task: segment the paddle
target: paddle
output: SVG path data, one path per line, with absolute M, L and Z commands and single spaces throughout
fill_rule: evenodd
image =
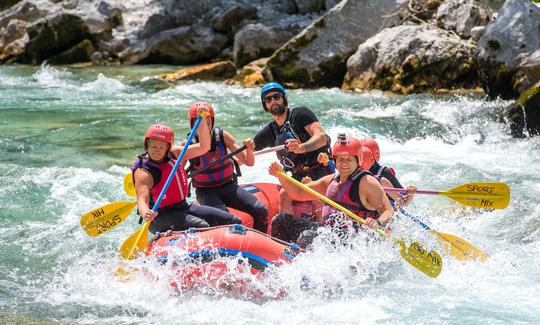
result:
M 510 197 L 510 190 L 508 185 L 504 183 L 490 182 L 478 182 L 476 183 L 466 183 L 447 191 L 425 190 L 417 190 L 415 194 L 421 194 L 442 195 L 447 196 L 465 205 L 479 208 L 496 209 L 504 209 L 509 205 Z M 401 188 L 391 188 L 383 187 L 384 191 L 389 192 L 393 192 L 406 193 L 406 190 Z
M 431 228 L 426 224 L 417 218 L 409 214 L 402 209 L 400 212 L 414 221 L 420 225 L 425 229 L 436 235 L 439 242 L 444 248 L 446 253 L 458 260 L 474 260 L 479 259 L 483 261 L 487 261 L 487 254 L 467 241 L 457 236 L 450 234 L 439 232 Z
M 126 259 L 132 259 L 134 256 L 133 252 L 144 250 L 147 245 L 148 239 L 148 233 L 149 221 L 146 221 L 144 225 L 135 233 L 125 240 L 119 251 L 122 256 Z M 188 148 L 191 143 L 196 131 L 200 124 L 203 117 L 202 113 L 197 119 L 180 154 L 160 193 L 152 209 L 154 213 L 158 208 L 178 168 L 186 153 Z
M 199 173 L 203 172 L 203 171 L 216 165 L 246 149 L 246 147 L 244 146 L 228 154 L 204 168 L 191 173 L 188 177 L 191 177 Z M 135 190 L 131 173 L 125 175 L 124 180 L 124 188 L 125 192 L 128 196 L 135 197 Z M 272 152 L 278 151 L 284 149 L 285 145 L 281 145 L 269 148 L 254 152 L 254 156 L 256 156 Z
M 427 252 L 420 243 L 416 242 L 412 243 L 408 249 L 403 239 L 392 238 L 400 247 L 400 253 L 404 260 L 425 274 L 431 277 L 436 277 L 440 274 L 442 267 L 442 259 L 439 254 L 434 251 Z M 366 224 L 364 220 L 349 210 L 329 199 L 289 176 L 283 172 L 277 172 L 282 176 L 292 183 L 297 186 L 326 203 L 338 209 L 357 221 L 363 224 Z M 384 237 L 390 237 L 381 228 L 375 228 L 374 231 Z
M 92 237 L 98 236 L 110 230 L 125 220 L 131 213 L 131 212 L 138 202 L 135 201 L 122 201 L 109 204 L 93 210 L 85 214 L 81 217 L 80 224 L 88 235 Z

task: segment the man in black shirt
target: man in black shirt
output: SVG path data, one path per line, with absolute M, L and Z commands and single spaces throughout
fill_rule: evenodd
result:
M 319 163 L 316 159 L 320 153 L 330 155 L 330 139 L 325 133 L 319 121 L 313 112 L 308 107 L 296 107 L 289 110 L 286 91 L 278 82 L 271 82 L 264 85 L 261 91 L 261 99 L 264 110 L 272 115 L 273 121 L 268 124 L 253 138 L 256 146 L 255 150 L 260 150 L 264 148 L 285 144 L 286 149 L 277 152 L 277 156 L 286 171 L 291 172 L 294 179 L 301 180 L 306 177 L 316 180 L 333 172 L 332 168 Z M 313 216 L 294 217 L 294 208 L 293 200 L 281 189 L 280 194 L 280 213 L 272 219 L 272 235 L 287 241 L 294 241 L 303 229 L 312 222 Z

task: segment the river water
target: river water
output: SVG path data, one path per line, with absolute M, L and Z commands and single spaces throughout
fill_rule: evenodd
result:
M 511 187 L 511 205 L 502 211 L 469 208 L 444 196 L 417 195 L 408 210 L 435 229 L 464 238 L 490 255 L 487 261 L 460 262 L 443 253 L 433 236 L 403 216 L 394 225 L 399 233 L 441 253 L 444 266 L 440 276 L 432 280 L 402 260 L 398 250 L 390 242 L 358 238 L 354 245 L 339 247 L 323 245 L 297 258 L 293 264 L 271 270 L 265 284 L 284 286 L 288 296 L 279 300 L 233 297 L 222 292 L 177 292 L 169 285 L 166 271 L 141 258 L 126 267 L 152 269 L 154 278 L 135 271 L 128 281 L 115 273 L 119 266 L 125 266 L 116 249 L 139 227 L 134 216 L 101 237 L 88 238 L 79 223 L 81 215 L 107 203 L 130 199 L 123 193 L 122 180 L 131 162 L 142 150 L 144 129 L 150 124 L 161 121 L 175 127 L 178 142 L 187 132 L 187 107 L 192 101 L 203 100 L 215 103 L 217 124 L 228 130 L 239 140 L 254 135 L 270 119 L 262 110 L 257 90 L 211 82 L 186 82 L 167 89 L 144 78 L 172 68 L 160 66 L 110 68 L 44 67 L 0 66 L 0 323 L 109 323 L 113 324 L 240 323 L 406 323 L 492 323 L 540 323 L 540 203 L 540 138 L 512 139 L 508 128 L 495 117 L 510 103 L 501 100 L 489 101 L 478 95 L 428 95 L 392 96 L 377 92 L 353 94 L 334 89 L 289 91 L 289 103 L 313 108 L 332 139 L 340 132 L 377 138 L 381 147 L 383 164 L 394 167 L 402 184 L 415 184 L 420 189 L 446 190 L 466 182 L 505 182 Z M 276 181 L 265 172 L 274 155 L 259 156 L 253 168 L 243 168 L 242 182 Z M 310 278 L 310 290 L 301 289 L 302 279 Z

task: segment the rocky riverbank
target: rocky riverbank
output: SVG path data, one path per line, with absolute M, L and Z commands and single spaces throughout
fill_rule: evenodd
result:
M 504 118 L 510 125 L 514 136 L 535 135 L 540 132 L 540 7 L 531 0 L 506 0 L 497 11 L 481 2 L 474 0 L 246 0 L 128 0 L 124 1 L 104 0 L 7 0 L 0 3 L 0 63 L 40 64 L 45 61 L 51 64 L 88 63 L 98 65 L 121 64 L 146 64 L 197 65 L 180 71 L 157 77 L 167 84 L 186 79 L 216 79 L 248 86 L 261 84 L 269 80 L 277 80 L 291 87 L 339 87 L 350 92 L 377 89 L 403 94 L 423 92 L 482 91 L 492 98 L 517 99 Z

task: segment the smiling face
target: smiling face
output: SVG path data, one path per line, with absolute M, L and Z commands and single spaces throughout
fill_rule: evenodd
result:
M 358 169 L 359 165 L 357 156 L 339 156 L 335 158 L 336 168 L 339 172 L 341 177 L 342 177 L 346 179 Z
M 158 140 L 152 139 L 148 139 L 147 146 L 147 150 L 150 158 L 154 161 L 158 161 L 162 160 L 165 156 L 169 149 L 169 144 L 166 142 Z

